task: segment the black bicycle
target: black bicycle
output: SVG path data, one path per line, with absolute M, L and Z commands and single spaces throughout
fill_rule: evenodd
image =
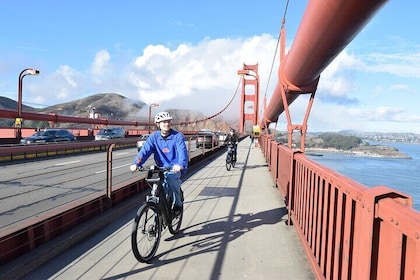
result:
M 181 207 L 180 212 L 176 216 L 172 209 L 172 197 L 166 194 L 163 186 L 164 176 L 164 172 L 169 170 L 169 168 L 160 168 L 152 165 L 148 171 L 148 174 L 146 180 L 151 189 L 151 194 L 147 196 L 145 201 L 138 210 L 135 217 L 131 237 L 132 251 L 137 260 L 141 262 L 149 262 L 154 256 L 158 248 L 160 241 L 162 232 L 167 226 L 171 234 L 177 234 L 180 230 L 183 214 L 183 207 Z M 181 200 L 184 201 L 183 192 L 181 188 Z
M 229 172 L 233 166 L 235 168 L 236 160 L 234 157 L 234 143 L 233 145 L 230 141 L 227 146 L 228 146 L 228 150 L 226 158 L 226 168 Z

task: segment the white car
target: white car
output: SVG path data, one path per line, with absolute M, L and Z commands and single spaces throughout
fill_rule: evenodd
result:
M 225 132 L 218 132 L 217 134 L 219 138 L 219 142 L 224 142 L 227 136 L 227 133 Z
M 137 146 L 137 150 L 140 151 L 146 141 L 150 135 L 148 134 L 144 134 L 146 135 L 141 135 L 138 140 L 136 144 Z
M 211 148 L 215 147 L 219 145 L 219 138 L 214 132 L 210 131 L 200 131 L 196 139 L 196 147 L 197 149 L 204 146 L 204 148 Z

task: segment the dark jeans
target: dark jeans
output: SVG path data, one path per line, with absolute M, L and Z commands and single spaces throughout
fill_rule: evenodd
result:
M 180 193 L 181 189 L 181 182 L 180 178 L 181 174 L 180 172 L 176 173 L 171 171 L 166 171 L 165 174 L 164 186 L 165 190 L 172 198 L 173 204 L 174 204 L 180 207 L 182 206 L 181 195 Z

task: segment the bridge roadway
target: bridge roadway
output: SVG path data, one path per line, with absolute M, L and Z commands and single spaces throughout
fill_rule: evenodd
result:
M 238 163 L 232 171 L 226 171 L 224 160 L 225 154 L 216 156 L 202 168 L 190 173 L 182 185 L 185 195 L 185 213 L 181 232 L 174 237 L 166 230 L 163 234 L 156 256 L 149 264 L 139 263 L 134 257 L 131 251 L 130 237 L 133 219 L 138 206 L 144 199 L 139 196 L 135 198 L 135 206 L 120 214 L 117 219 L 105 216 L 99 219 L 109 219 L 110 223 L 95 233 L 81 240 L 69 248 L 65 246 L 67 240 L 56 241 L 30 253 L 25 259 L 36 258 L 40 264 L 21 279 L 215 279 L 315 279 L 314 275 L 307 260 L 294 227 L 286 225 L 287 215 L 284 202 L 272 179 L 261 150 L 253 146 L 248 138 L 239 143 L 238 152 Z M 51 249 L 60 252 L 52 258 L 43 260 Z M 68 239 L 75 239 L 78 235 L 73 233 Z M 21 263 L 20 269 L 22 274 L 25 266 Z M 78 230 L 83 232 L 85 225 Z

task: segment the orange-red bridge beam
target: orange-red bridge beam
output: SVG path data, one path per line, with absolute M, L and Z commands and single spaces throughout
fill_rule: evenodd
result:
M 288 53 L 281 62 L 278 74 L 278 84 L 260 122 L 262 127 L 272 122 L 276 122 L 279 115 L 285 110 L 281 95 L 281 90 L 286 90 L 287 104 L 291 103 L 302 93 L 306 93 L 315 92 L 319 77 L 321 73 L 338 54 L 347 46 L 373 15 L 388 0 L 309 0 L 309 2 L 294 41 Z

